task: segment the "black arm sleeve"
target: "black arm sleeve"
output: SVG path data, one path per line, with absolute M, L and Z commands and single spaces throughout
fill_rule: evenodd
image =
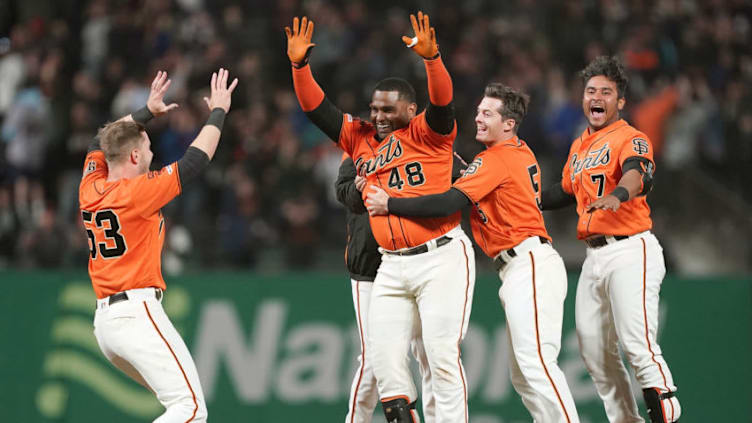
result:
M 470 204 L 470 200 L 460 191 L 454 188 L 452 188 L 443 193 L 409 198 L 389 198 L 388 203 L 389 213 L 394 215 L 420 217 L 444 217 L 449 216 Z
M 354 181 L 356 174 L 354 164 L 352 158 L 348 158 L 342 162 L 340 166 L 337 180 L 335 182 L 335 187 L 337 200 L 352 212 L 357 214 L 361 214 L 367 211 L 361 196 L 361 192 L 357 190 Z
M 338 109 L 326 96 L 319 106 L 315 109 L 306 113 L 309 119 L 331 139 L 334 143 L 338 143 L 343 121 L 343 112 Z
M 461 171 L 467 169 L 468 165 L 458 154 L 459 153 L 454 152 L 453 157 L 453 162 L 452 177 L 451 179 L 453 183 L 462 176 Z
M 563 190 L 560 182 L 548 188 L 543 190 L 541 194 L 541 210 L 552 210 L 562 208 L 576 203 L 576 198 Z
M 198 148 L 190 146 L 184 155 L 178 162 L 178 168 L 181 187 L 184 187 L 192 180 L 196 178 L 210 162 L 208 155 L 203 151 Z
M 434 132 L 444 135 L 451 133 L 454 127 L 455 121 L 455 114 L 453 102 L 451 102 L 445 106 L 437 106 L 430 103 L 427 105 L 425 118 L 428 125 Z

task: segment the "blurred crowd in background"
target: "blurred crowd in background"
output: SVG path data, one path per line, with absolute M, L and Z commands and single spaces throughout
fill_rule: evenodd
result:
M 469 162 L 481 147 L 474 140 L 474 112 L 487 82 L 500 81 L 531 94 L 530 112 L 519 130 L 543 164 L 545 186 L 557 181 L 572 139 L 584 129 L 578 71 L 599 54 L 620 55 L 629 71 L 630 85 L 624 117 L 651 137 L 657 158 L 657 182 L 667 194 L 648 197 L 655 216 L 681 206 L 668 188 L 679 174 L 698 173 L 748 207 L 752 199 L 752 7 L 748 0 L 509 0 L 421 1 L 227 0 L 0 0 L 0 267 L 86 267 L 88 247 L 78 208 L 78 188 L 86 149 L 100 126 L 144 106 L 156 70 L 167 70 L 173 82 L 167 97 L 180 108 L 147 124 L 157 167 L 179 159 L 209 116 L 203 101 L 212 71 L 224 66 L 240 80 L 216 156 L 204 176 L 164 209 L 169 226 L 164 267 L 169 271 L 204 267 L 254 269 L 269 251 L 276 251 L 284 268 L 316 268 L 328 250 L 340 255 L 345 241 L 344 215 L 332 192 L 342 153 L 303 115 L 293 92 L 283 28 L 296 16 L 308 15 L 316 23 L 311 63 L 315 77 L 333 102 L 344 111 L 366 117 L 372 86 L 386 76 L 401 76 L 415 85 L 421 109 L 427 101 L 423 62 L 402 45 L 401 35 L 412 35 L 408 15 L 421 9 L 429 14 L 453 82 L 459 130 L 455 149 Z

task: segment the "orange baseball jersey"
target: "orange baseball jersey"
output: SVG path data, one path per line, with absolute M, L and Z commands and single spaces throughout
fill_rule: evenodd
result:
M 596 210 L 591 213 L 585 212 L 585 207 L 599 198 L 612 192 L 618 184 L 622 176 L 622 166 L 628 158 L 636 156 L 643 157 L 653 162 L 653 151 L 651 143 L 646 135 L 633 127 L 623 120 L 619 120 L 593 134 L 588 127 L 580 137 L 575 140 L 571 146 L 568 160 L 562 172 L 562 187 L 564 191 L 576 197 L 579 218 L 577 229 L 578 239 L 584 239 L 594 234 L 611 235 L 630 235 L 651 229 L 650 209 L 644 196 L 633 198 L 623 203 L 616 212 L 609 210 Z
M 161 272 L 161 252 L 164 241 L 165 225 L 160 209 L 181 192 L 177 163 L 166 166 L 160 170 L 147 173 L 134 178 L 107 182 L 108 170 L 103 151 L 95 150 L 88 154 L 85 161 L 84 173 L 79 190 L 79 201 L 83 222 L 90 242 L 89 273 L 96 296 L 102 298 L 124 290 L 149 287 L 166 288 Z
M 412 119 L 406 127 L 393 132 L 380 142 L 375 137 L 376 131 L 372 124 L 345 114 L 338 144 L 341 148 L 353 158 L 357 174 L 366 176 L 368 185 L 375 185 L 385 190 L 391 197 L 411 197 L 444 192 L 450 188 L 453 158 L 452 148 L 456 133 L 456 124 L 451 133 L 445 135 L 439 134 L 430 129 L 426 121 L 424 112 Z M 419 245 L 444 234 L 459 224 L 461 214 L 458 212 L 448 217 L 442 218 L 415 218 L 390 215 L 370 217 L 371 228 L 375 238 L 381 247 L 388 250 L 396 250 Z M 364 199 L 368 190 L 364 189 Z
M 460 179 L 455 182 L 453 187 L 463 192 L 474 205 L 471 217 L 471 223 L 475 240 L 489 257 L 494 258 L 502 251 L 510 249 L 531 236 L 540 236 L 551 239 L 546 230 L 539 204 L 541 200 L 541 172 L 536 158 L 524 141 L 516 137 L 491 147 L 478 154 Z

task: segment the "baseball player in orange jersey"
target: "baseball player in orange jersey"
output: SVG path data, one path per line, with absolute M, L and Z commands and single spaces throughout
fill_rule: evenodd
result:
M 159 72 L 153 82 L 146 107 L 102 128 L 86 157 L 79 192 L 80 207 L 85 228 L 90 241 L 89 273 L 97 299 L 94 323 L 94 333 L 101 350 L 111 363 L 152 391 L 166 410 L 154 422 L 204 422 L 207 418 L 207 411 L 196 368 L 189 351 L 162 308 L 161 299 L 166 286 L 162 276 L 160 256 L 165 234 L 165 225 L 160 209 L 181 192 L 183 187 L 198 175 L 212 158 L 217 146 L 225 116 L 231 104 L 231 94 L 237 84 L 237 78 L 227 88 L 228 70 L 221 69 L 212 75 L 210 98 L 204 98 L 211 112 L 206 124 L 180 160 L 155 171 L 148 171 L 152 156 L 149 138 L 142 125 L 152 117 L 164 114 L 178 105 L 165 105 L 163 98 L 170 84 L 166 73 Z
M 358 332 L 361 343 L 361 349 L 358 359 L 359 365 L 355 373 L 351 387 L 346 423 L 368 423 L 372 421 L 374 409 L 379 400 L 376 380 L 370 360 L 370 355 L 365 353 L 369 350 L 366 345 L 371 293 L 378 268 L 381 262 L 381 254 L 370 228 L 367 211 L 364 205 L 361 193 L 365 185 L 365 178 L 356 175 L 353 160 L 344 152 L 335 186 L 338 201 L 346 207 L 347 231 L 347 245 L 345 255 L 345 261 L 350 274 L 354 308 Z M 420 334 L 420 321 L 416 317 L 414 328 L 415 332 L 411 345 L 411 351 L 417 362 L 422 377 L 421 392 L 423 415 L 426 422 L 433 422 L 435 418 L 435 404 L 431 390 L 431 376 L 425 351 Z
M 512 383 L 536 422 L 579 422 L 578 415 L 564 375 L 556 362 L 560 348 L 564 301 L 567 289 L 567 277 L 562 259 L 552 246 L 539 209 L 541 174 L 536 158 L 525 142 L 516 137 L 517 130 L 527 111 L 527 97 L 503 84 L 494 83 L 487 86 L 476 116 L 476 139 L 488 147 L 474 159 L 460 180 L 444 193 L 414 198 L 391 198 L 379 187 L 371 186 L 366 203 L 371 214 L 431 217 L 445 216 L 472 204 L 471 222 L 475 239 L 483 251 L 495 261 L 502 283 L 499 293 L 506 315 L 510 347 L 513 353 L 509 360 Z
M 467 387 L 460 354 L 460 344 L 467 329 L 475 280 L 474 257 L 470 242 L 459 225 L 460 213 L 440 218 L 406 218 L 395 216 L 377 216 L 369 218 L 372 231 L 383 255 L 371 293 L 368 343 L 383 409 L 388 422 L 414 422 L 419 419 L 413 409 L 417 394 L 408 369 L 408 352 L 416 314 L 420 317 L 423 339 L 433 380 L 437 422 L 467 422 Z M 286 28 L 295 91 L 302 108 L 313 122 L 353 158 L 357 174 L 366 177 L 369 184 L 381 186 L 393 196 L 406 197 L 442 192 L 450 187 L 453 160 L 452 149 L 456 131 L 452 101 L 451 79 L 440 58 L 434 29 L 430 27 L 428 16 L 419 12 L 417 18 L 411 15 L 415 38 L 402 37 L 407 46 L 424 58 L 427 74 L 430 102 L 425 112 L 418 114 L 414 91 L 407 81 L 394 78 L 383 79 L 374 89 L 370 106 L 371 122 L 367 123 L 340 111 L 329 101 L 313 78 L 307 59 L 312 47 L 313 22 L 294 18 L 292 29 Z
M 665 270 L 662 248 L 650 230 L 652 226 L 649 207 L 645 197 L 652 187 L 654 163 L 652 146 L 647 136 L 620 119 L 619 112 L 624 108 L 627 79 L 619 59 L 600 56 L 581 72 L 584 81 L 583 110 L 590 126 L 572 143 L 568 160 L 563 169 L 561 184 L 543 191 L 542 206 L 544 210 L 562 207 L 576 202 L 579 218 L 577 226 L 578 237 L 588 245 L 576 294 L 576 327 L 582 356 L 604 405 L 610 422 L 643 422 L 632 394 L 629 377 L 620 357 L 618 347 L 619 342 L 641 385 L 651 422 L 676 422 L 681 414 L 681 407 L 675 395 L 676 386 L 656 339 L 659 315 L 659 292 Z

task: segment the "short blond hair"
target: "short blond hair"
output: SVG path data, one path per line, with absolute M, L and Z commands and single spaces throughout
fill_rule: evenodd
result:
M 120 121 L 105 124 L 99 131 L 97 135 L 106 160 L 111 163 L 118 163 L 124 160 L 130 153 L 133 149 L 138 147 L 142 138 L 142 134 L 145 130 L 144 126 L 136 122 Z

